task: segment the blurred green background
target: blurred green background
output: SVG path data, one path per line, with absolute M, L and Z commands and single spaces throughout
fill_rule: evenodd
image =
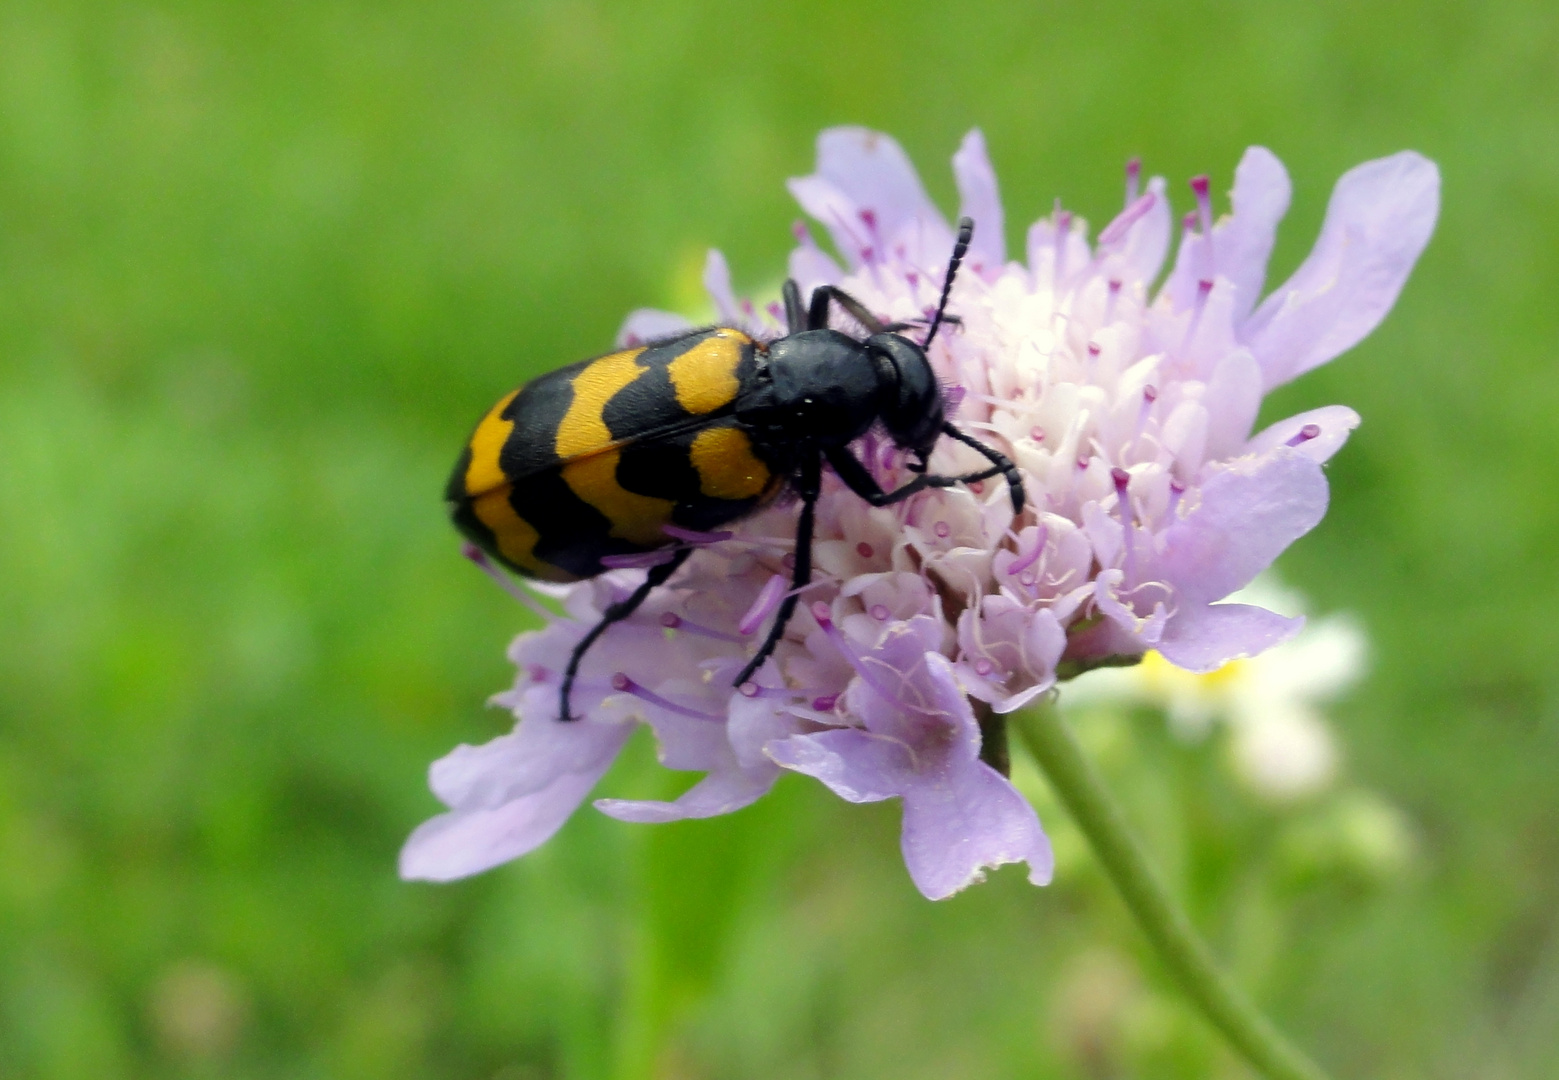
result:
M 779 278 L 795 215 L 782 181 L 809 170 L 817 130 L 850 121 L 896 134 L 945 208 L 955 208 L 947 160 L 968 127 L 984 128 L 1003 186 L 1011 245 L 1057 195 L 1099 227 L 1120 205 L 1122 161 L 1140 153 L 1187 208 L 1185 178 L 1209 170 L 1221 201 L 1244 145 L 1269 145 L 1292 169 L 1297 195 L 1275 259 L 1281 276 L 1309 249 L 1334 178 L 1356 162 L 1410 146 L 1441 163 L 1445 206 L 1438 232 L 1390 320 L 1356 351 L 1278 393 L 1268 416 L 1345 401 L 1366 421 L 1332 466 L 1334 509 L 1281 565 L 1318 609 L 1356 611 L 1374 642 L 1372 676 L 1332 714 L 1347 756 L 1341 790 L 1370 791 L 1410 824 L 1412 854 L 1382 871 L 1337 839 L 1334 802 L 1277 813 L 1240 794 L 1210 748 L 1176 744 L 1156 716 L 1103 717 L 1088 735 L 1196 919 L 1263 1006 L 1342 1078 L 1559 1076 L 1559 678 L 1554 661 L 1559 536 L 1559 8 L 1550 3 L 1005 3 L 205 2 L 0 2 L 0 28 L 0 1075 L 7 1077 L 681 1078 L 1234 1077 L 1245 1075 L 1181 1004 L 1057 809 L 1041 806 L 1063 855 L 1056 885 L 1035 891 L 1012 869 L 940 905 L 919 898 L 898 861 L 896 805 L 849 806 L 798 776 L 751 810 L 717 821 L 635 828 L 584 811 L 539 853 L 475 880 L 442 888 L 395 880 L 398 844 L 436 806 L 423 785 L 429 759 L 504 728 L 483 698 L 509 682 L 502 647 L 527 617 L 461 559 L 436 497 L 463 435 L 494 398 L 528 375 L 603 349 L 633 306 L 696 307 L 703 250 L 717 244 L 750 289 Z M 641 739 L 602 785 L 616 794 L 675 791 Z

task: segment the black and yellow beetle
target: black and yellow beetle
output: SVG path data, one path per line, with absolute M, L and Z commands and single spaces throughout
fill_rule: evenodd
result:
M 669 548 L 678 542 L 666 528 L 708 531 L 750 515 L 788 484 L 800 498 L 792 587 L 761 646 L 736 678 L 735 686 L 746 682 L 775 648 L 810 577 L 813 522 L 824 460 L 850 489 L 874 506 L 890 505 L 923 490 L 1005 475 L 1015 514 L 1025 505 L 1021 476 L 1008 458 L 946 422 L 944 396 L 925 353 L 942 323 L 953 282 L 972 235 L 973 223 L 964 218 L 947 269 L 939 304 L 924 341 L 918 344 L 901 334 L 909 324 L 885 324 L 834 285 L 816 288 L 805 308 L 794 280 L 783 286 L 788 335 L 763 343 L 730 326 L 702 329 L 573 364 L 539 377 L 500 400 L 477 425 L 449 481 L 446 496 L 456 527 L 481 549 L 523 575 L 556 582 L 579 581 L 609 569 L 603 559 Z M 692 550 L 684 546 L 651 570 L 631 596 L 611 606 L 574 649 L 560 689 L 560 720 L 571 720 L 570 691 L 582 656 L 609 625 L 626 618 L 680 567 Z M 920 476 L 887 493 L 848 447 L 876 424 L 912 459 L 908 467 Z M 943 434 L 974 448 L 993 463 L 984 471 L 955 477 L 928 474 L 927 458 Z M 862 341 L 827 326 L 832 302 L 844 308 L 869 334 Z

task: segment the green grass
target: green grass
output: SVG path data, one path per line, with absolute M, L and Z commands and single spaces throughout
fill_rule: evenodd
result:
M 581 813 L 550 846 L 516 864 L 455 887 L 406 886 L 393 877 L 400 839 L 435 807 L 423 784 L 430 758 L 502 727 L 481 702 L 508 681 L 501 648 L 525 617 L 460 559 L 436 495 L 470 422 L 524 377 L 601 349 L 631 307 L 691 305 L 702 250 L 718 244 L 748 287 L 778 278 L 796 213 L 782 180 L 808 170 L 818 129 L 851 121 L 894 132 L 950 207 L 949 157 L 970 125 L 984 128 L 1004 187 L 1010 241 L 1058 195 L 1098 225 L 1119 205 L 1121 162 L 1139 152 L 1186 206 L 1184 178 L 1208 170 L 1222 192 L 1246 143 L 1270 145 L 1293 170 L 1297 201 L 1277 253 L 1281 273 L 1308 249 L 1334 178 L 1357 161 L 1411 146 L 1437 159 L 1445 175 L 1442 225 L 1393 316 L 1362 347 L 1278 394 L 1271 416 L 1340 400 L 1366 420 L 1334 465 L 1332 514 L 1282 565 L 1319 608 L 1357 611 L 1375 644 L 1373 675 L 1336 713 L 1349 778 L 1405 811 L 1419 846 L 1411 869 L 1383 880 L 1351 869 L 1322 810 L 1271 816 L 1221 781 L 1215 753 L 1166 742 L 1155 718 L 1116 719 L 1106 764 L 1209 936 L 1278 1020 L 1343 1078 L 1544 1078 L 1559 1072 L 1559 690 L 1551 616 L 1559 596 L 1559 139 L 1559 8 L 1533 0 L 1502 3 L 871 4 L 385 3 L 0 3 L 0 1075 L 35 1079 L 206 1076 L 376 1078 L 1240 1076 L 1172 993 L 1057 809 L 1045 814 L 1066 856 L 1056 886 L 1036 892 L 1011 870 L 943 905 L 920 900 L 897 859 L 897 808 L 847 806 L 800 777 L 733 818 L 648 829 Z M 663 791 L 648 745 L 639 743 L 603 785 L 618 793 Z M 1096 1055 L 1077 1050 L 1093 999 L 1127 1002 Z

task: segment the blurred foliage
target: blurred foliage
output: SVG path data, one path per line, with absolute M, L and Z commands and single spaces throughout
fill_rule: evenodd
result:
M 629 308 L 690 305 L 703 248 L 718 243 L 749 287 L 778 278 L 795 214 L 781 181 L 807 171 L 820 127 L 861 122 L 897 134 L 949 206 L 948 158 L 969 126 L 984 128 L 1004 186 L 1011 240 L 1058 195 L 1098 225 L 1119 205 L 1121 162 L 1135 153 L 1174 184 L 1205 170 L 1224 191 L 1244 144 L 1270 145 L 1293 170 L 1297 201 L 1277 253 L 1280 274 L 1308 249 L 1334 178 L 1359 160 L 1412 146 L 1441 162 L 1446 213 L 1394 316 L 1355 352 L 1279 393 L 1270 415 L 1341 400 L 1367 419 L 1335 464 L 1332 515 L 1283 562 L 1320 609 L 1354 609 L 1373 635 L 1371 680 L 1336 712 L 1350 780 L 1406 814 L 1417 855 L 1392 874 L 1372 874 L 1347 837 L 1371 833 L 1346 798 L 1280 816 L 1220 780 L 1215 750 L 1177 745 L 1155 717 L 1103 717 L 1086 732 L 1200 924 L 1276 1019 L 1343 1077 L 1550 1077 L 1559 1072 L 1559 723 L 1551 616 L 1559 596 L 1559 426 L 1559 7 L 1536 0 L 1477 3 L 931 3 L 284 2 L 0 0 L 0 881 L 0 1076 L 25 1078 L 260 1077 L 392 1078 L 1242 1076 L 1170 990 L 1057 808 L 1044 810 L 1064 857 L 1056 885 L 1034 891 L 1010 870 L 942 905 L 920 900 L 898 862 L 896 806 L 847 806 L 800 777 L 731 819 L 645 828 L 582 812 L 544 851 L 476 880 L 439 888 L 394 879 L 398 843 L 434 806 L 422 780 L 429 759 L 503 727 L 480 703 L 508 681 L 501 648 L 526 617 L 459 558 L 436 495 L 469 423 L 526 375 L 602 349 Z M 602 785 L 619 794 L 666 789 L 641 741 Z

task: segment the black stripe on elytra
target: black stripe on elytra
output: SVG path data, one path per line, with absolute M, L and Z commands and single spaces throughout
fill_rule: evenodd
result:
M 636 359 L 636 363 L 648 369 L 608 400 L 602 410 L 602 418 L 615 441 L 637 441 L 666 428 L 679 429 L 697 418 L 680 406 L 669 373 L 669 365 L 680 356 L 712 336 L 715 330 L 692 332 L 681 338 L 645 349 Z
M 642 495 L 669 500 L 680 504 L 701 498 L 699 475 L 690 460 L 689 447 L 697 433 L 685 432 L 675 437 L 656 441 L 631 443 L 621 448 L 621 455 L 615 476 L 617 483 L 627 490 Z
M 501 414 L 501 419 L 513 421 L 513 427 L 499 454 L 499 466 L 505 476 L 514 481 L 558 466 L 559 462 L 555 450 L 558 428 L 573 400 L 572 380 L 590 361 L 583 361 L 542 375 L 524 386 Z
M 450 511 L 453 524 L 464 537 L 483 551 L 506 565 L 510 565 L 499 550 L 496 538 L 491 529 L 476 516 L 473 501 L 463 499 L 450 503 Z M 518 571 L 520 567 L 512 567 Z
M 538 531 L 539 537 L 533 551 L 535 557 L 581 578 L 592 577 L 604 571 L 599 559 L 604 555 L 636 553 L 647 549 L 628 541 L 609 536 L 610 522 L 602 513 L 579 498 L 563 478 L 561 469 L 555 468 L 525 477 L 513 485 L 509 497 L 511 507 Z

